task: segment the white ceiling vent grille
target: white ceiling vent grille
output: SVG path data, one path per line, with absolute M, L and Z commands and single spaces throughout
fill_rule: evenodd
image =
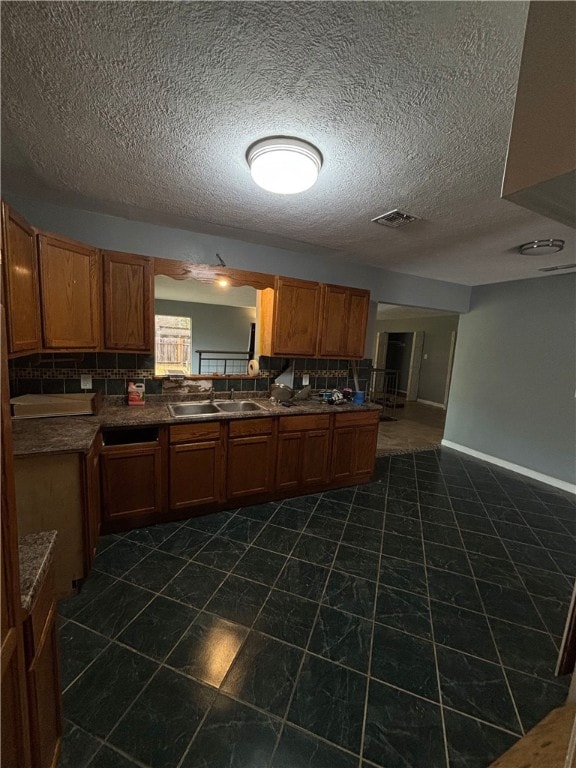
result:
M 555 271 L 571 269 L 576 268 L 576 262 L 571 264 L 567 264 L 547 267 L 538 269 L 538 271 L 543 272 L 551 272 Z
M 372 222 L 392 228 L 398 228 L 417 220 L 415 216 L 402 212 L 397 209 L 394 209 L 386 213 L 373 219 Z

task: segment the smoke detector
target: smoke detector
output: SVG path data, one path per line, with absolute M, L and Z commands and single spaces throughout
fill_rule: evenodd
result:
M 397 209 L 394 209 L 386 213 L 373 219 L 372 222 L 392 228 L 398 228 L 414 221 L 417 220 L 418 217 L 402 212 Z
M 562 270 L 566 270 L 576 268 L 576 263 L 572 263 L 570 264 L 566 264 L 541 268 L 537 271 L 544 272 L 552 272 Z
M 561 239 L 543 239 L 529 242 L 518 246 L 518 250 L 521 255 L 534 255 L 541 256 L 554 254 L 564 249 L 565 241 Z

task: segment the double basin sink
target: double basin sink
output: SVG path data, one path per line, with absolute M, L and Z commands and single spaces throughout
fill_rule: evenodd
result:
M 228 413 L 240 413 L 264 410 L 262 406 L 252 400 L 224 400 L 220 401 L 217 400 L 213 401 L 205 401 L 185 403 L 172 403 L 168 404 L 168 409 L 173 418 L 208 417 L 215 414 Z

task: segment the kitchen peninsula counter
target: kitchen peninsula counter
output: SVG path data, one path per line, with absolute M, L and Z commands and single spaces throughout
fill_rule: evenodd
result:
M 25 535 L 19 537 L 19 559 L 21 602 L 23 610 L 28 613 L 42 585 L 49 568 L 54 553 L 57 531 L 44 531 Z

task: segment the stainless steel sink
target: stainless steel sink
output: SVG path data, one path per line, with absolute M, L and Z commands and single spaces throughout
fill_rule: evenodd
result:
M 222 401 L 217 403 L 218 408 L 223 412 L 227 413 L 242 412 L 246 412 L 262 410 L 262 406 L 252 400 L 246 400 L 242 401 L 238 400 L 236 401 Z
M 173 418 L 179 418 L 202 417 L 223 413 L 238 413 L 262 410 L 262 406 L 251 400 L 238 400 L 234 401 L 226 400 L 221 401 L 210 401 L 183 403 L 172 403 L 168 404 L 168 409 Z
M 168 409 L 173 417 L 178 418 L 196 416 L 207 416 L 219 413 L 220 411 L 216 405 L 210 402 L 196 402 L 192 403 L 172 403 L 168 404 Z

